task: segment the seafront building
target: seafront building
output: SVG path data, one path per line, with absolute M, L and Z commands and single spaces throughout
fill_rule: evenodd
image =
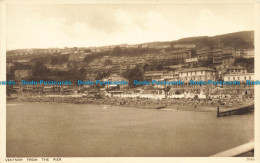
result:
M 235 65 L 240 60 L 251 60 L 254 56 L 254 49 L 236 49 L 219 47 L 211 49 L 207 48 L 198 48 L 193 44 L 175 44 L 171 47 L 169 44 L 161 45 L 152 45 L 144 44 L 139 46 L 121 45 L 120 49 L 135 48 L 153 48 L 157 50 L 154 53 L 146 52 L 139 55 L 129 55 L 109 56 L 113 51 L 116 46 L 109 46 L 89 48 L 41 49 L 29 50 L 27 49 L 8 52 L 7 59 L 7 74 L 11 79 L 19 81 L 29 79 L 33 77 L 33 71 L 22 67 L 29 67 L 35 64 L 33 61 L 39 57 L 57 57 L 61 56 L 65 58 L 64 62 L 57 64 L 51 64 L 51 59 L 44 60 L 44 65 L 48 70 L 57 74 L 68 74 L 74 71 L 85 70 L 84 79 L 94 81 L 103 71 L 109 74 L 100 80 L 128 81 L 123 74 L 128 71 L 132 70 L 138 66 L 143 73 L 143 80 L 152 81 L 152 80 L 161 81 L 184 81 L 185 85 L 166 85 L 140 86 L 136 88 L 131 88 L 127 85 L 109 85 L 97 87 L 92 85 L 79 86 L 77 85 L 48 86 L 40 85 L 20 85 L 18 81 L 12 88 L 13 92 L 33 94 L 56 95 L 67 95 L 76 94 L 78 98 L 79 96 L 89 97 L 103 97 L 142 98 L 154 99 L 173 98 L 199 98 L 203 99 L 208 98 L 222 97 L 224 95 L 232 94 L 232 96 L 253 96 L 253 87 L 243 84 L 247 80 L 254 80 L 254 73 L 248 73 L 249 69 Z M 243 86 L 225 85 L 221 86 L 195 85 L 190 85 L 190 80 L 199 81 L 217 80 L 232 81 L 238 80 L 242 82 Z M 91 54 L 100 55 L 105 52 L 106 55 L 99 57 L 95 57 L 87 64 L 85 57 L 93 56 Z M 22 68 L 18 69 L 15 66 L 20 65 Z
M 254 80 L 254 73 L 247 73 L 247 72 L 246 68 L 239 66 L 234 66 L 236 67 L 231 67 L 228 69 L 226 74 L 224 74 L 223 79 L 224 77 L 224 81 L 233 81 L 237 80 L 238 81 L 245 82 L 247 80 Z
M 249 80 L 250 81 L 254 81 L 254 73 L 248 73 L 246 68 L 245 68 L 241 66 L 233 66 L 228 69 L 226 74 L 224 74 L 223 79 L 224 77 L 224 81 L 228 81 L 235 82 L 233 81 L 238 81 L 241 83 L 238 85 L 227 85 L 223 86 L 222 94 L 226 94 L 234 96 L 235 95 L 239 96 L 241 98 L 244 96 L 249 96 L 254 97 L 254 85 L 249 84 L 245 83 Z
M 216 71 L 212 69 L 203 67 L 198 67 L 200 68 L 195 68 L 185 69 L 180 72 L 179 75 L 180 80 L 181 80 L 187 83 L 191 81 L 190 80 L 198 81 L 201 80 L 203 81 L 214 80 L 216 79 Z

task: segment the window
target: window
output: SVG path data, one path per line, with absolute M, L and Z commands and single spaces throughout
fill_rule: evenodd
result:
M 249 76 L 250 81 L 251 80 L 251 76 Z
M 241 78 L 237 77 L 239 81 L 239 79 Z
M 233 77 L 233 80 L 235 80 L 235 77 Z

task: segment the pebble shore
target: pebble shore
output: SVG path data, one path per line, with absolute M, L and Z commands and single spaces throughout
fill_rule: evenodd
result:
M 19 97 L 15 99 L 12 101 L 25 102 L 47 102 L 64 103 L 85 104 L 109 105 L 117 106 L 130 107 L 145 108 L 150 109 L 154 109 L 161 106 L 164 106 L 168 108 L 178 109 L 182 110 L 199 111 L 215 111 L 218 105 L 219 107 L 220 103 L 222 103 L 220 100 L 216 99 L 212 100 L 194 99 L 159 99 L 161 100 L 138 98 L 127 98 L 111 97 L 100 98 L 78 97 L 51 97 L 44 95 L 34 95 L 36 96 L 30 95 L 26 95 L 22 96 L 17 96 Z M 233 99 L 233 103 L 235 104 L 237 103 L 235 99 Z

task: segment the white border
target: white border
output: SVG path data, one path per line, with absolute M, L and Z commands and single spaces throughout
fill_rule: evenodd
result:
M 259 46 L 260 40 L 260 0 L 255 1 L 255 0 L 212 0 L 204 1 L 198 0 L 155 0 L 127 0 L 129 1 L 117 0 L 53 0 L 0 0 L 0 38 L 0 80 L 3 81 L 6 79 L 6 12 L 6 5 L 11 4 L 163 4 L 181 4 L 188 3 L 186 4 L 207 3 L 213 4 L 226 3 L 255 3 L 255 79 L 260 80 L 260 55 L 259 57 L 260 50 Z M 246 157 L 241 158 L 241 157 L 214 158 L 208 157 L 142 157 L 63 157 L 62 162 L 70 163 L 73 162 L 94 162 L 98 163 L 105 162 L 118 163 L 124 162 L 129 163 L 135 162 L 139 163 L 148 162 L 160 162 L 169 163 L 176 162 L 189 163 L 195 161 L 204 162 L 206 163 L 211 162 L 215 163 L 224 162 L 233 162 L 237 163 L 244 162 L 249 162 Z M 7 162 L 5 161 L 6 155 L 6 99 L 5 86 L 0 86 L 0 153 L 0 163 Z M 260 138 L 259 120 L 260 116 L 259 112 L 260 102 L 256 99 L 260 99 L 260 85 L 255 87 L 255 153 L 254 162 L 260 162 L 259 138 Z M 39 157 L 37 162 L 41 162 Z M 54 162 L 53 160 L 48 162 Z

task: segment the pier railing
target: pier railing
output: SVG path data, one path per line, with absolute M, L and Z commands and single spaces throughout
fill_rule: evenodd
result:
M 247 143 L 233 148 L 222 152 L 216 154 L 211 156 L 212 157 L 237 157 L 242 155 L 243 154 L 250 152 L 254 152 L 254 141 Z
M 219 109 L 219 105 L 217 108 L 217 117 L 227 116 L 234 115 L 244 114 L 249 113 L 254 111 L 254 104 L 252 104 L 250 105 L 238 108 L 225 111 L 220 112 Z

